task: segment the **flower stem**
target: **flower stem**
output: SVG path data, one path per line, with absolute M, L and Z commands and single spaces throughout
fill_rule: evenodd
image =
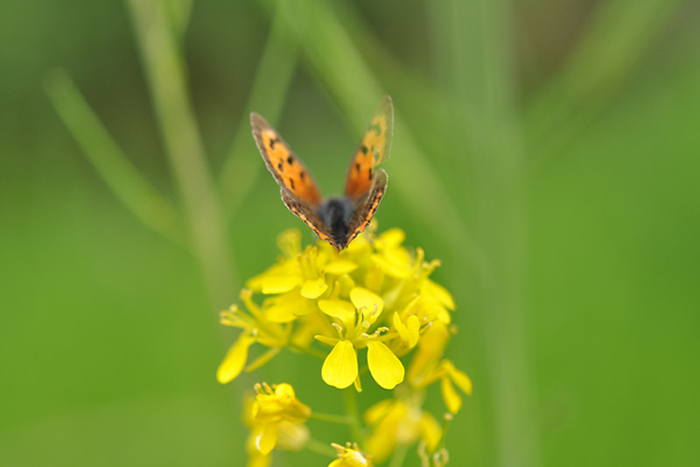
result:
M 350 427 L 352 440 L 362 447 L 362 429 L 357 404 L 355 388 L 352 386 L 344 390 L 344 397 L 347 417 L 351 420 Z
M 232 302 L 231 290 L 237 281 L 231 267 L 233 258 L 229 249 L 219 202 L 192 106 L 188 88 L 187 74 L 181 46 L 177 42 L 165 3 L 157 0 L 129 0 L 127 4 L 131 15 L 157 119 L 164 144 L 183 201 L 193 248 L 201 266 L 208 288 L 210 299 L 218 309 Z
M 318 440 L 311 438 L 304 444 L 304 449 L 313 452 L 326 456 L 335 457 L 336 453 L 334 449 L 329 445 Z
M 304 348 L 290 343 L 289 348 L 295 351 L 302 353 L 306 353 L 322 360 L 326 360 L 325 359 L 327 355 L 322 352 L 312 348 Z
M 332 414 L 325 414 L 314 412 L 312 412 L 310 418 L 322 421 L 333 423 L 350 425 L 356 422 L 352 417 Z
M 394 451 L 390 462 L 389 467 L 401 467 L 405 459 L 408 449 L 408 445 L 404 444 L 399 444 Z
M 155 188 L 131 161 L 108 132 L 66 71 L 61 68 L 49 73 L 46 78 L 46 90 L 56 111 L 99 174 L 122 202 L 147 226 L 177 244 L 183 246 L 186 242 L 181 223 L 180 214 L 175 206 Z

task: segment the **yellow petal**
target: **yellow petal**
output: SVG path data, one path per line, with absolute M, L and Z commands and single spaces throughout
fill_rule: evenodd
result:
M 387 275 L 398 278 L 405 278 L 409 276 L 411 272 L 408 264 L 399 261 L 395 259 L 395 255 L 385 255 L 373 254 L 372 259 L 381 269 Z
M 451 320 L 451 317 L 448 311 L 443 309 L 438 315 L 437 318 L 440 321 L 445 324 L 450 324 Z
M 403 381 L 405 372 L 403 365 L 396 355 L 383 343 L 374 341 L 367 341 L 368 352 L 367 357 L 370 372 L 373 378 L 382 388 L 390 390 Z
M 230 349 L 217 370 L 217 380 L 223 384 L 227 383 L 236 378 L 241 372 L 247 360 L 249 346 L 250 347 L 257 339 L 247 334 L 242 334 L 234 345 Z
M 356 312 L 354 307 L 351 303 L 344 300 L 318 300 L 318 306 L 322 312 L 329 316 L 339 319 L 344 323 L 346 328 L 354 322 Z
M 324 268 L 323 268 L 326 273 L 336 275 L 348 274 L 358 268 L 357 264 L 351 261 L 343 259 L 339 259 L 326 264 Z
M 439 284 L 429 279 L 426 279 L 423 285 L 426 293 L 433 296 L 437 299 L 447 308 L 451 310 L 455 310 L 456 306 L 453 298 L 450 293 L 446 288 Z
M 380 235 L 378 239 L 382 244 L 387 246 L 396 247 L 402 244 L 405 239 L 406 235 L 401 229 L 397 228 L 391 228 Z
M 298 423 L 293 423 L 283 419 L 278 428 L 277 448 L 281 450 L 286 450 L 299 451 L 303 449 L 310 437 L 310 432 L 306 425 Z
M 338 342 L 326 358 L 322 368 L 322 379 L 329 385 L 341 389 L 349 387 L 354 381 L 358 373 L 357 355 L 353 344 L 349 341 L 344 340 Z
M 380 315 L 384 307 L 384 301 L 380 296 L 362 287 L 356 287 L 350 291 L 350 298 L 352 302 L 358 310 L 364 306 L 368 310 L 364 313 L 366 317 L 368 313 L 374 313 L 372 322 Z
M 265 310 L 265 315 L 268 320 L 275 323 L 285 323 L 293 321 L 299 316 L 303 316 L 308 314 L 315 310 L 314 303 L 301 295 L 298 289 L 273 298 L 268 301 L 274 304 Z
M 319 277 L 318 279 L 305 281 L 302 287 L 300 292 L 302 296 L 308 299 L 315 299 L 320 296 L 327 290 L 328 286 L 323 277 Z
M 265 455 L 269 454 L 276 445 L 277 437 L 277 429 L 280 421 L 276 422 L 272 422 L 265 425 L 257 434 L 255 441 L 255 447 L 260 453 Z
M 278 294 L 288 292 L 301 284 L 301 276 L 297 274 L 281 273 L 279 274 L 274 274 L 266 275 L 260 279 L 262 279 L 261 289 L 263 294 Z
M 377 292 L 381 291 L 383 286 L 384 280 L 385 275 L 381 268 L 378 264 L 375 264 L 370 267 L 365 276 L 365 282 L 364 284 L 366 288 L 372 291 Z
M 280 249 L 287 258 L 293 258 L 301 252 L 301 232 L 297 229 L 288 229 L 277 236 L 277 244 Z
M 457 392 L 454 387 L 451 381 L 448 377 L 442 377 L 441 380 L 441 391 L 444 402 L 448 409 L 452 414 L 456 414 L 460 409 L 462 405 L 462 399 Z
M 375 404 L 366 410 L 363 415 L 363 420 L 365 424 L 370 425 L 375 425 L 380 421 L 388 414 L 394 403 L 394 399 L 385 399 Z
M 428 412 L 423 412 L 420 422 L 420 439 L 427 444 L 426 445 L 428 452 L 434 452 L 443 434 L 443 429 L 436 419 Z
M 393 318 L 393 324 L 398 332 L 400 337 L 404 343 L 408 343 L 409 339 L 409 333 L 408 328 L 404 325 L 399 316 L 398 312 L 395 312 Z
M 407 326 L 409 334 L 408 344 L 409 348 L 413 348 L 417 343 L 419 339 L 419 335 L 420 325 L 418 317 L 415 315 L 410 315 L 407 321 Z
M 398 312 L 395 311 L 393 321 L 394 326 L 399 333 L 400 337 L 404 344 L 410 348 L 414 347 L 418 341 L 419 337 L 420 324 L 418 317 L 415 315 L 408 316 L 407 325 L 404 325 L 399 316 Z
M 446 360 L 442 363 L 452 381 L 466 394 L 471 395 L 472 393 L 472 382 L 466 373 L 463 372 L 455 367 L 450 360 Z
M 333 295 L 339 292 L 339 295 L 334 296 L 341 296 L 345 297 L 349 295 L 350 290 L 352 290 L 356 285 L 354 280 L 347 274 L 342 274 L 338 279 L 335 284 L 336 288 L 337 289 L 333 291 Z

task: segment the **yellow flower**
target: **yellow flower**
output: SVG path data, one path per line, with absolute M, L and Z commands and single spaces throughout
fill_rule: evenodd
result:
M 442 358 L 446 346 L 453 331 L 445 324 L 437 320 L 429 330 L 425 332 L 409 366 L 408 375 L 408 380 L 411 387 L 416 390 L 423 389 L 437 381 L 441 380 L 441 391 L 443 399 L 449 411 L 454 414 L 458 412 L 462 405 L 462 398 L 453 386 L 457 385 L 467 396 L 472 394 L 472 382 L 465 373 L 457 369 L 451 361 Z
M 381 340 L 388 328 L 380 328 L 370 335 L 366 333 L 380 316 L 384 307 L 384 301 L 380 296 L 363 287 L 354 287 L 349 293 L 350 302 L 343 300 L 319 300 L 319 308 L 328 316 L 335 319 L 334 325 L 338 332 L 339 338 L 319 335 L 315 337 L 320 341 L 333 346 L 322 367 L 322 378 L 328 385 L 343 389 L 355 383 L 359 391 L 358 366 L 356 349 L 367 347 L 367 359 L 370 372 L 375 381 L 383 388 L 392 389 L 404 379 L 404 367 L 396 355 Z
M 222 324 L 240 328 L 243 330 L 238 339 L 230 349 L 217 371 L 217 378 L 220 383 L 226 383 L 236 378 L 244 368 L 247 361 L 248 351 L 251 345 L 257 342 L 271 348 L 248 366 L 247 371 L 251 371 L 265 364 L 277 354 L 280 349 L 288 345 L 291 331 L 291 327 L 269 321 L 259 306 L 252 301 L 252 294 L 251 290 L 243 289 L 239 298 L 244 302 L 249 313 L 242 312 L 235 304 L 228 310 L 221 312 L 221 320 Z
M 337 253 L 326 241 L 302 249 L 300 233 L 296 230 L 285 231 L 278 238 L 278 246 L 283 253 L 276 264 L 248 281 L 241 295 L 249 314 L 244 313 L 235 306 L 222 314 L 222 323 L 240 327 L 243 331 L 220 366 L 217 375 L 220 382 L 225 383 L 237 377 L 243 370 L 250 371 L 263 365 L 285 347 L 318 354 L 312 347 L 314 339 L 330 347 L 320 371 L 325 383 L 338 388 L 346 388 L 353 384 L 361 391 L 357 351 L 367 348 L 367 366 L 373 379 L 383 388 L 392 389 L 404 380 L 405 368 L 399 359 L 419 346 L 424 334 L 436 322 L 447 324 L 451 321 L 450 310 L 454 310 L 454 302 L 446 289 L 428 278 L 440 261 L 426 262 L 424 251 L 418 247 L 414 252 L 402 245 L 406 235 L 399 229 L 392 229 L 375 236 L 376 226 L 374 222 L 343 251 Z M 247 366 L 248 350 L 254 342 L 271 348 Z M 253 294 L 261 294 L 263 298 L 260 305 L 253 302 Z
M 366 424 L 374 426 L 365 442 L 366 448 L 376 462 L 380 464 L 389 458 L 399 445 L 408 446 L 419 440 L 424 443 L 431 452 L 436 448 L 443 432 L 442 427 L 432 415 L 421 408 L 422 398 L 417 392 L 404 399 L 386 399 L 369 408 L 365 413 L 363 418 Z
M 311 416 L 311 409 L 296 398 L 293 387 L 288 384 L 281 384 L 270 386 L 264 383 L 255 385 L 257 396 L 247 412 L 246 422 L 251 429 L 251 434 L 249 438 L 249 452 L 254 451 L 264 456 L 268 455 L 279 443 L 281 448 L 298 450 L 302 448 L 308 438 L 308 430 L 302 424 Z
M 352 444 L 348 442 L 345 447 L 334 443 L 331 444 L 336 450 L 339 458 L 331 462 L 328 467 L 373 467 L 372 458 L 371 456 L 365 456 L 359 449 L 357 443 Z

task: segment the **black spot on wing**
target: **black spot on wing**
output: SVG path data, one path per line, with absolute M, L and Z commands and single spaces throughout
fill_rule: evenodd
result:
M 304 171 L 302 171 L 304 170 L 300 171 L 299 175 L 301 180 L 304 181 L 305 177 L 305 175 L 306 175 Z
M 294 161 L 294 159 L 292 155 L 289 155 L 287 161 L 288 164 L 292 165 Z
M 280 172 L 283 172 L 284 168 L 282 163 L 280 162 L 278 162 L 277 167 Z
M 292 190 L 295 190 L 294 180 L 291 177 L 289 180 L 290 186 Z

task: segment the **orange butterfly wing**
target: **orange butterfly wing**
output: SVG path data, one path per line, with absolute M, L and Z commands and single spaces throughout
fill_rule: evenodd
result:
M 364 231 L 369 224 L 377 209 L 387 189 L 388 175 L 383 169 L 377 169 L 373 177 L 370 187 L 365 194 L 356 202 L 354 212 L 348 223 L 348 237 L 346 243 L 343 247 L 347 246 L 355 237 Z
M 357 201 L 371 188 L 375 172 L 375 167 L 389 156 L 393 132 L 393 105 L 390 96 L 386 95 L 381 101 L 376 113 L 358 145 L 352 158 L 347 177 L 345 189 L 345 195 L 353 201 Z
M 253 130 L 253 134 L 260 152 L 269 170 L 281 188 L 285 188 L 294 195 L 316 210 L 320 206 L 322 199 L 321 193 L 314 179 L 306 167 L 277 132 L 263 117 L 256 113 L 251 113 L 251 123 Z

